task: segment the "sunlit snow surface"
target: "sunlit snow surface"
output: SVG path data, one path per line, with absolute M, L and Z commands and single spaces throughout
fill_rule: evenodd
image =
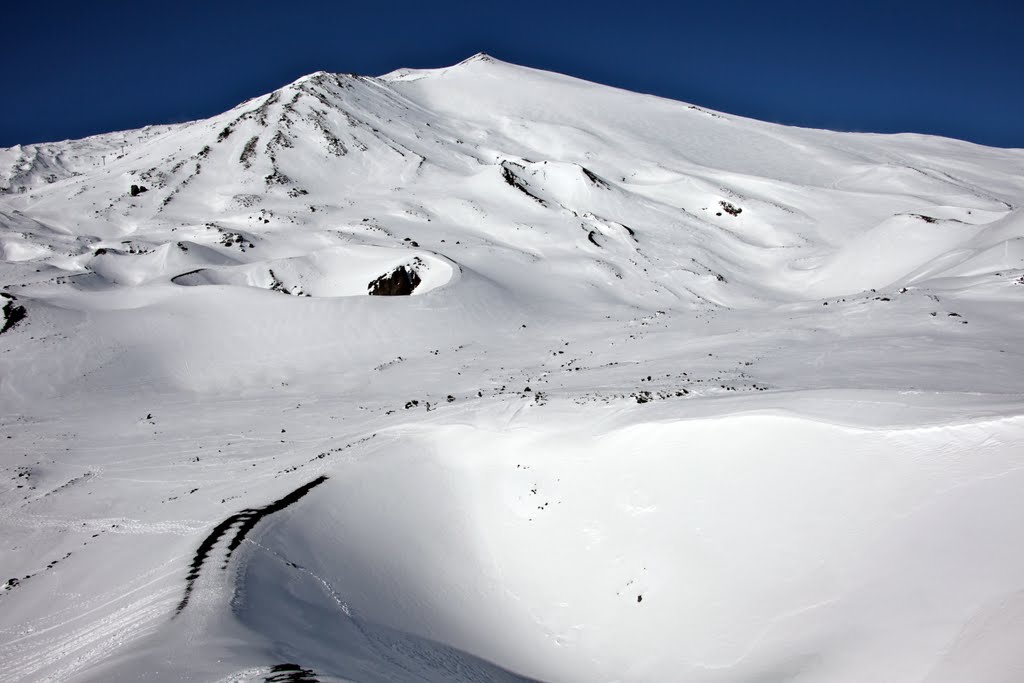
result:
M 209 120 L 0 151 L 0 270 L 6 331 L 0 335 L 0 681 L 402 681 L 989 682 L 1024 679 L 1024 356 L 1024 153 L 923 136 L 850 134 L 781 127 L 477 57 L 450 68 L 366 77 L 317 73 Z M 412 296 L 367 296 L 369 283 L 403 266 L 421 279 Z

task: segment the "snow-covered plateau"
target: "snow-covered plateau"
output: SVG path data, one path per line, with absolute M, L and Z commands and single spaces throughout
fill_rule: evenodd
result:
M 476 56 L 452 67 L 366 77 L 318 72 L 207 120 L 0 150 L 0 681 L 256 681 L 640 683 L 1012 683 L 1024 678 L 1024 152 L 928 136 L 839 133 L 769 124 Z

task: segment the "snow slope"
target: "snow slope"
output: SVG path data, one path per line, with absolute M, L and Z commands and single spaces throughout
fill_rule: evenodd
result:
M 1024 361 L 1018 343 L 1024 328 L 1024 153 L 927 136 L 850 134 L 773 125 L 476 56 L 450 68 L 369 77 L 317 73 L 204 121 L 0 150 L 0 463 L 5 481 L 0 490 L 0 680 L 393 681 L 1015 681 L 1024 676 L 1024 553 L 1014 541 L 1024 520 Z M 413 296 L 369 296 L 373 283 L 396 272 L 416 273 Z

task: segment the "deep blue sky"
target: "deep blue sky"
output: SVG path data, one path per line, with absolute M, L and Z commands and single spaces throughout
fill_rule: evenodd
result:
M 439 2 L 237 2 L 233 0 L 158 2 L 14 2 L 5 7 L 0 105 L 0 146 L 86 136 L 93 133 L 207 117 L 318 69 L 377 75 L 397 68 L 445 66 L 483 50 L 501 59 L 769 121 L 842 130 L 933 133 L 1003 147 L 1024 147 L 1024 1 L 928 2 L 792 2 L 766 0 L 759 2 L 568 2 L 527 0 Z

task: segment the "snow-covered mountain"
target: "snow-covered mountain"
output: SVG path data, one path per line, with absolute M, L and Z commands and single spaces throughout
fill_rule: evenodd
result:
M 1024 677 L 1024 552 L 1015 541 L 1024 523 L 1024 364 L 1024 150 L 995 149 L 931 136 L 838 133 L 768 124 L 476 56 L 447 69 L 399 71 L 376 78 L 319 72 L 208 120 L 0 150 L 0 459 L 5 483 L 0 491 L 0 680 L 709 682 L 796 681 L 1012 681 Z

